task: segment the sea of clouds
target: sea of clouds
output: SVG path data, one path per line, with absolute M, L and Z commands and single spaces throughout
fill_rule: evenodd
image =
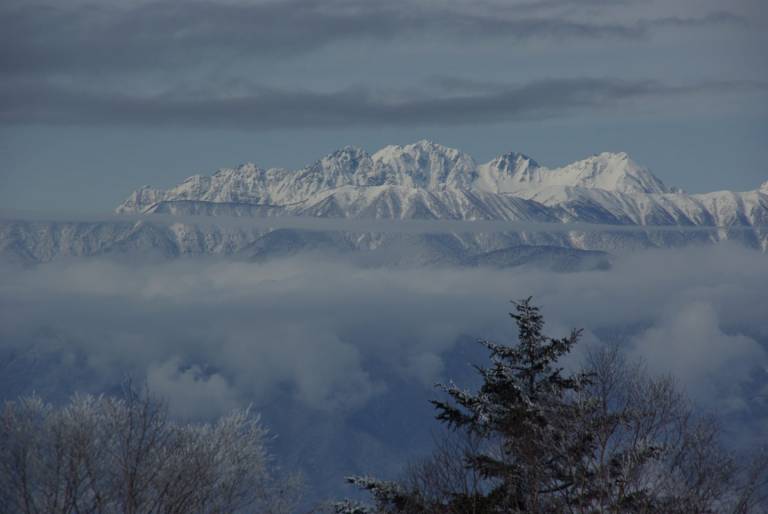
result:
M 217 259 L 185 259 L 147 264 L 88 259 L 61 261 L 30 267 L 0 266 L 0 393 L 4 399 L 34 392 L 60 402 L 76 391 L 113 392 L 128 375 L 167 399 L 173 415 L 189 419 L 209 419 L 236 407 L 253 405 L 278 435 L 277 451 L 293 463 L 333 481 L 338 473 L 367 471 L 366 466 L 393 473 L 414 449 L 423 448 L 435 426 L 427 400 L 435 396 L 434 383 L 452 380 L 469 384 L 473 373 L 467 363 L 484 358 L 474 339 L 515 340 L 509 300 L 531 296 L 542 308 L 550 335 L 563 336 L 571 327 L 584 327 L 584 343 L 565 364 L 576 366 L 588 345 L 620 343 L 631 357 L 643 359 L 653 373 L 672 373 L 701 409 L 718 414 L 739 445 L 749 444 L 768 433 L 768 257 L 733 244 L 668 250 L 650 250 L 620 257 L 609 271 L 555 273 L 523 267 L 505 270 L 457 268 L 359 268 L 342 258 L 298 257 L 263 263 L 236 262 Z

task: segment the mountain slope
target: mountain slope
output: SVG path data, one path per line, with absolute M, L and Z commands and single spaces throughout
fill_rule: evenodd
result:
M 626 153 L 610 153 L 606 152 L 581 160 L 560 168 L 549 169 L 541 166 L 535 161 L 525 155 L 512 153 L 501 156 L 482 166 L 484 179 L 477 185 L 481 187 L 490 187 L 490 192 L 511 193 L 531 187 L 545 187 L 550 186 L 579 187 L 631 194 L 669 193 L 669 189 L 647 169 L 640 166 L 630 159 Z
M 651 225 L 755 226 L 765 224 L 767 183 L 754 191 L 739 193 L 725 191 L 696 195 L 670 189 L 647 169 L 638 165 L 625 153 L 601 153 L 559 168 L 545 168 L 524 154 L 508 153 L 478 166 L 468 154 L 427 141 L 420 141 L 411 145 L 386 147 L 370 155 L 360 148 L 345 147 L 300 170 L 263 169 L 249 163 L 233 169 L 221 169 L 209 177 L 197 175 L 166 191 L 143 187 L 132 194 L 115 211 L 124 214 L 155 213 L 229 215 L 302 215 L 328 217 L 362 217 L 408 219 L 485 219 Z
M 346 147 L 331 154 L 300 170 L 262 169 L 253 164 L 245 164 L 233 169 L 220 169 L 209 177 L 198 175 L 190 177 L 176 187 L 163 191 L 145 186 L 136 191 L 116 209 L 119 214 L 154 212 L 158 205 L 169 202 L 194 201 L 222 204 L 243 204 L 294 209 L 300 204 L 317 203 L 318 195 L 325 196 L 337 189 L 347 187 L 363 196 L 369 196 L 368 187 L 396 186 L 405 194 L 415 191 L 471 191 L 519 196 L 526 190 L 551 186 L 578 187 L 630 194 L 657 194 L 670 192 L 664 184 L 646 169 L 637 165 L 624 153 L 615 154 L 605 153 L 556 169 L 544 168 L 527 156 L 513 153 L 502 155 L 479 167 L 468 154 L 427 141 L 420 141 L 411 145 L 386 147 L 370 155 L 360 148 Z
M 265 258 L 305 251 L 376 252 L 375 261 L 384 261 L 387 255 L 397 262 L 470 262 L 476 256 L 502 251 L 490 260 L 536 253 L 509 251 L 517 246 L 544 245 L 573 249 L 617 252 L 651 246 L 674 246 L 732 239 L 768 251 L 768 181 L 754 191 L 690 194 L 671 188 L 624 153 L 601 153 L 559 168 L 546 168 L 522 153 L 508 153 L 479 165 L 468 154 L 426 140 L 407 145 L 390 145 L 370 154 L 357 147 L 344 147 L 297 171 L 280 168 L 265 169 L 252 164 L 218 170 L 210 176 L 196 175 L 165 191 L 145 186 L 133 192 L 116 210 L 117 214 L 138 216 L 142 219 L 99 223 L 52 223 L 13 221 L 0 222 L 0 253 L 16 261 L 45 261 L 57 257 L 145 252 L 171 258 L 185 255 L 218 254 Z M 321 236 L 303 231 L 275 227 L 196 224 L 194 215 L 208 219 L 293 217 L 368 220 L 478 220 L 540 224 L 540 228 L 501 227 L 484 233 L 471 229 L 461 234 L 412 234 L 407 225 L 394 225 L 385 233 L 362 229 Z M 598 228 L 569 227 L 568 223 L 597 224 Z M 183 216 L 169 222 L 156 214 Z

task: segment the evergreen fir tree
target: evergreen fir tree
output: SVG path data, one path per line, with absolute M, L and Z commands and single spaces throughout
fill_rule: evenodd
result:
M 491 365 L 487 368 L 477 367 L 484 382 L 477 393 L 469 393 L 453 385 L 445 387 L 453 402 L 432 401 L 438 411 L 437 418 L 453 427 L 476 433 L 488 442 L 480 453 L 471 456 L 468 465 L 477 469 L 492 485 L 488 495 L 499 512 L 561 512 L 560 508 L 590 474 L 583 464 L 583 457 L 591 453 L 593 446 L 592 434 L 582 421 L 593 405 L 580 399 L 579 393 L 589 380 L 587 374 L 567 375 L 557 365 L 558 359 L 570 351 L 579 339 L 580 331 L 574 330 L 566 338 L 556 339 L 543 335 L 544 322 L 539 310 L 529 298 L 515 303 L 515 312 L 509 314 L 517 323 L 519 345 L 512 346 L 480 341 L 490 351 Z
M 480 341 L 490 352 L 490 366 L 477 368 L 483 382 L 475 393 L 453 385 L 441 386 L 450 399 L 432 402 L 437 410 L 437 419 L 473 442 L 458 452 L 441 453 L 436 466 L 424 468 L 419 480 L 393 482 L 367 477 L 352 477 L 347 480 L 372 494 L 374 506 L 347 501 L 335 505 L 336 514 L 524 514 L 596 513 L 631 514 L 666 512 L 673 514 L 745 513 L 760 502 L 755 472 L 739 475 L 734 461 L 718 446 L 716 426 L 692 415 L 689 406 L 668 378 L 652 379 L 636 368 L 627 367 L 615 351 L 596 352 L 589 373 L 568 374 L 557 364 L 578 342 L 582 331 L 574 330 L 566 337 L 558 339 L 545 336 L 542 314 L 529 298 L 515 303 L 511 316 L 518 328 L 518 344 L 509 345 Z M 443 479 L 460 464 L 460 473 L 481 477 L 468 488 L 465 483 Z M 749 469 L 768 471 L 768 455 L 755 458 Z

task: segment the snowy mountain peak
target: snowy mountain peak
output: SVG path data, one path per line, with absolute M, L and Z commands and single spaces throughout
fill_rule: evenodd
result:
M 522 153 L 516 152 L 510 152 L 498 156 L 487 164 L 492 165 L 502 171 L 506 171 L 512 173 L 516 171 L 520 166 L 535 168 L 541 166 L 534 159 Z
M 403 145 L 389 145 L 384 147 L 373 154 L 373 160 L 379 162 L 389 161 L 423 156 L 444 157 L 450 160 L 455 160 L 463 156 L 472 159 L 467 155 L 457 149 L 448 147 L 423 139 L 411 144 Z
M 244 173 L 256 173 L 262 170 L 255 164 L 251 162 L 247 162 L 242 164 L 241 164 L 237 167 L 237 171 Z
M 144 187 L 133 193 L 116 211 L 122 213 L 153 212 L 161 205 L 193 201 L 214 203 L 241 204 L 270 208 L 319 201 L 341 188 L 379 187 L 396 186 L 404 198 L 423 193 L 451 190 L 511 195 L 546 203 L 561 198 L 563 189 L 593 190 L 621 194 L 665 193 L 671 191 L 648 170 L 638 165 L 625 153 L 602 153 L 560 168 L 545 168 L 523 153 L 509 152 L 479 167 L 470 155 L 425 139 L 411 144 L 387 146 L 370 155 L 360 147 L 346 146 L 299 170 L 277 168 L 263 169 L 251 163 L 218 170 L 211 176 L 195 175 L 166 191 Z
M 489 165 L 508 175 L 513 176 L 517 175 L 524 176 L 529 175 L 532 170 L 541 167 L 535 160 L 524 154 L 515 152 L 511 152 L 500 156 L 491 161 Z
M 627 153 L 623 152 L 614 153 L 604 152 L 573 163 L 558 169 L 550 170 L 549 179 L 556 185 L 577 186 L 600 189 L 623 193 L 665 193 L 669 191 L 665 185 L 646 168 L 640 166 L 631 159 Z
M 626 152 L 612 153 L 601 153 L 559 168 L 549 168 L 543 167 L 526 155 L 512 152 L 498 157 L 480 168 L 480 177 L 476 187 L 487 191 L 501 193 L 517 193 L 524 189 L 528 190 L 552 187 L 574 187 L 603 190 L 621 193 L 666 193 L 670 190 L 647 169 L 636 164 Z
M 396 145 L 386 146 L 372 155 L 373 167 L 366 182 L 371 185 L 382 185 L 386 184 L 437 190 L 446 187 L 469 188 L 476 174 L 476 166 L 472 157 L 458 150 L 424 140 L 404 146 Z
M 370 155 L 362 148 L 355 146 L 345 146 L 327 155 L 324 159 L 344 162 L 353 161 L 358 161 L 370 158 Z
M 163 200 L 165 196 L 165 192 L 155 189 L 148 185 L 144 185 L 135 191 L 116 209 L 116 213 L 120 214 L 135 213 L 142 212 L 148 205 L 152 205 Z
M 494 193 L 503 193 L 516 189 L 520 183 L 530 182 L 530 175 L 541 166 L 533 159 L 521 153 L 509 152 L 495 158 L 491 161 L 478 167 L 478 176 L 472 187 L 479 190 Z
M 234 174 L 240 174 L 244 175 L 262 173 L 265 171 L 252 162 L 247 162 L 238 165 L 234 168 L 219 168 L 213 173 L 212 177 L 221 176 L 228 176 Z M 203 177 L 200 175 L 194 175 L 185 179 L 185 182 L 198 180 Z
M 347 146 L 335 151 L 316 162 L 310 169 L 317 169 L 329 174 L 336 175 L 344 175 L 350 177 L 362 167 L 370 167 L 371 163 L 371 159 L 369 154 L 361 148 L 352 146 Z
M 768 181 L 765 181 L 758 189 L 758 191 L 768 194 Z

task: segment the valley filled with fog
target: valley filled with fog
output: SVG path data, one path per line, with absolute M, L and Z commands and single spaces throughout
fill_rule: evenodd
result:
M 0 269 L 0 386 L 4 401 L 35 392 L 54 402 L 66 401 L 73 392 L 115 393 L 128 376 L 167 400 L 172 416 L 185 420 L 208 420 L 250 404 L 276 438 L 269 444 L 283 466 L 303 469 L 314 498 L 346 493 L 342 477 L 358 472 L 395 477 L 409 459 L 428 452 L 439 426 L 427 401 L 442 395 L 433 385 L 450 381 L 470 387 L 476 382 L 470 363 L 482 363 L 485 355 L 475 342 L 479 337 L 510 343 L 516 339 L 508 301 L 533 296 L 547 319 L 546 333 L 561 336 L 573 328 L 585 328 L 583 341 L 565 363 L 577 368 L 588 346 L 619 344 L 631 359 L 642 359 L 653 373 L 671 373 L 703 412 L 713 412 L 723 421 L 729 444 L 745 449 L 763 439 L 768 423 L 768 327 L 765 293 L 768 288 L 768 262 L 762 252 L 725 242 L 714 246 L 648 250 L 616 256 L 608 269 L 560 272 L 524 265 L 512 268 L 439 266 L 363 266 L 340 255 L 300 254 L 266 262 L 246 262 L 204 256 L 146 263 L 104 258 L 61 259 L 28 267 L 6 262 Z

